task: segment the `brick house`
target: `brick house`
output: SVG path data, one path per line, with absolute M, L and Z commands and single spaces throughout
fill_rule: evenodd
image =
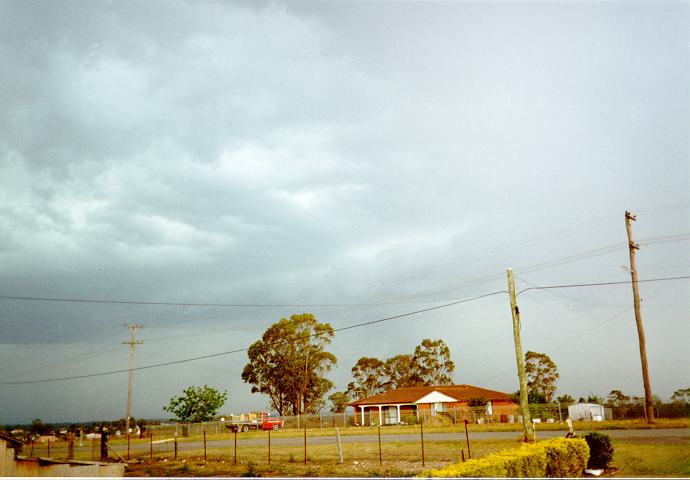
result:
M 405 419 L 411 416 L 419 420 L 420 416 L 427 417 L 443 416 L 453 418 L 461 418 L 471 413 L 470 401 L 474 399 L 482 399 L 487 402 L 484 411 L 488 416 L 496 421 L 507 422 L 509 417 L 517 415 L 518 405 L 505 393 L 469 385 L 444 385 L 436 386 L 405 387 L 385 392 L 349 403 L 355 410 L 355 422 L 359 425 L 365 425 L 367 417 L 370 424 L 389 425 L 407 423 Z

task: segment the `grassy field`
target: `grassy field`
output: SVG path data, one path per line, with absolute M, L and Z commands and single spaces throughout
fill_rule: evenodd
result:
M 148 448 L 138 452 L 138 458 L 130 462 L 126 476 L 233 476 L 254 475 L 278 477 L 335 477 L 411 476 L 431 468 L 436 468 L 459 461 L 461 448 L 467 453 L 462 434 L 457 441 L 425 441 L 425 466 L 422 465 L 420 446 L 417 442 L 387 442 L 382 445 L 381 462 L 377 443 L 343 443 L 344 464 L 339 464 L 336 446 L 308 444 L 308 462 L 304 465 L 304 451 L 302 445 L 286 446 L 272 445 L 270 466 L 266 445 L 238 446 L 237 455 L 238 465 L 234 464 L 233 447 L 207 448 L 207 463 L 203 459 L 203 448 L 192 449 L 188 442 L 201 440 L 200 436 L 178 439 L 178 459 L 174 460 L 173 443 L 169 441 L 154 444 L 154 460 L 150 462 Z M 622 477 L 690 477 L 690 440 L 676 437 L 654 439 L 634 438 L 614 441 L 615 454 L 613 465 L 617 470 L 614 475 Z M 519 425 L 482 425 L 470 424 L 469 433 L 484 431 L 516 431 L 515 437 L 507 440 L 471 440 L 472 458 L 519 446 Z M 618 422 L 575 423 L 577 433 L 595 429 L 644 429 L 650 427 L 642 421 L 616 421 Z M 365 427 L 340 430 L 341 435 L 354 439 L 360 434 L 375 434 L 379 429 Z M 382 434 L 419 433 L 419 426 L 382 427 Z M 689 427 L 688 420 L 662 421 L 656 423 L 653 428 Z M 89 441 L 81 449 L 75 448 L 75 459 L 91 459 L 91 449 Z M 303 431 L 285 429 L 272 435 L 273 438 L 302 437 Z M 425 432 L 464 432 L 464 426 L 425 428 Z M 267 432 L 239 433 L 238 438 L 267 440 Z M 308 430 L 308 437 L 335 435 L 332 428 Z M 109 440 L 124 456 L 127 440 L 120 438 Z M 566 426 L 555 424 L 539 424 L 538 430 L 564 430 Z M 234 435 L 226 433 L 219 435 L 207 435 L 207 440 L 230 440 Z M 136 439 L 131 444 L 150 445 L 150 439 Z M 163 437 L 154 437 L 155 441 L 160 442 Z M 99 446 L 94 445 L 97 456 Z
M 690 477 L 690 441 L 678 439 L 639 439 L 629 440 L 614 442 L 614 458 L 613 465 L 617 470 L 614 476 L 621 477 Z
M 211 449 L 207 452 L 208 462 L 203 462 L 203 451 L 197 450 L 184 451 L 176 461 L 169 458 L 157 458 L 152 462 L 145 458 L 139 463 L 131 463 L 127 470 L 126 476 L 249 476 L 284 477 L 409 477 L 431 468 L 437 468 L 459 461 L 460 449 L 467 449 L 464 442 L 438 442 L 425 443 L 425 463 L 423 467 L 419 445 L 408 442 L 383 444 L 380 462 L 378 444 L 343 444 L 344 463 L 339 465 L 336 447 L 332 445 L 313 445 L 308 448 L 307 465 L 304 464 L 304 452 L 302 446 L 284 446 L 272 448 L 270 465 L 267 456 L 267 449 L 255 447 L 238 447 L 238 465 L 234 464 L 232 451 Z M 636 438 L 614 441 L 615 456 L 612 465 L 616 470 L 613 477 L 690 477 L 690 440 L 686 438 L 667 437 L 652 439 Z M 499 451 L 519 447 L 520 442 L 513 440 L 478 440 L 471 443 L 473 459 Z
M 574 426 L 576 431 L 635 429 L 666 428 L 690 428 L 690 419 L 658 419 L 655 424 L 650 425 L 643 420 L 622 420 L 598 422 L 575 421 Z M 514 431 L 519 432 L 523 429 L 521 424 L 493 423 L 495 424 L 468 424 L 468 432 Z M 378 431 L 376 427 L 349 427 L 339 429 L 340 436 L 348 436 L 370 434 L 374 434 Z M 382 426 L 382 434 L 417 433 L 420 429 L 419 425 L 409 425 L 405 426 Z M 456 425 L 428 425 L 424 427 L 424 432 L 464 432 L 464 424 Z M 537 431 L 567 431 L 567 426 L 563 423 L 537 423 Z M 330 427 L 308 429 L 308 436 L 335 436 L 335 429 Z M 303 436 L 303 430 L 291 429 L 283 429 L 278 433 L 283 437 L 299 437 Z M 239 433 L 237 438 L 264 438 L 267 434 L 263 431 L 252 431 L 245 433 Z M 207 433 L 207 441 L 231 438 L 233 434 L 226 432 L 218 434 Z M 202 438 L 199 434 L 188 437 L 178 437 L 178 442 L 198 441 Z M 117 439 L 111 437 L 110 443 L 114 445 L 126 444 L 126 439 L 122 438 Z M 161 438 L 172 438 L 173 434 L 169 432 L 160 436 L 158 432 L 154 432 L 154 439 Z
M 203 462 L 203 451 L 185 451 L 183 456 L 178 455 L 178 460 L 162 459 L 132 464 L 127 469 L 126 476 L 251 476 L 280 477 L 402 477 L 411 476 L 430 468 L 437 468 L 450 463 L 459 461 L 461 448 L 467 449 L 463 442 L 430 442 L 425 444 L 425 466 L 422 465 L 421 451 L 418 444 L 407 442 L 383 444 L 380 461 L 378 444 L 343 444 L 344 463 L 339 465 L 337 450 L 334 445 L 314 445 L 308 448 L 307 465 L 304 464 L 304 449 L 300 446 L 284 446 L 272 448 L 270 465 L 268 464 L 267 451 L 256 447 L 238 447 L 238 464 L 234 466 L 234 460 L 226 448 L 223 452 L 211 448 L 207 452 L 208 462 Z M 512 440 L 473 441 L 472 448 L 473 456 L 482 456 L 496 451 L 519 447 L 519 442 Z

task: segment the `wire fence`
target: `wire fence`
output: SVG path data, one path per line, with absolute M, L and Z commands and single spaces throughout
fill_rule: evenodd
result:
M 366 412 L 364 426 L 360 426 L 361 414 L 346 413 L 279 417 L 283 422 L 283 428 L 263 431 L 259 426 L 250 434 L 230 431 L 228 421 L 215 421 L 191 424 L 175 423 L 164 423 L 157 425 L 148 425 L 137 435 L 107 435 L 104 447 L 99 435 L 90 434 L 90 438 L 69 435 L 65 438 L 50 437 L 41 441 L 33 441 L 23 446 L 22 455 L 55 459 L 88 460 L 97 461 L 105 456 L 111 459 L 127 461 L 133 459 L 173 459 L 195 457 L 213 457 L 235 462 L 298 462 L 308 458 L 332 457 L 337 450 L 339 456 L 345 455 L 360 460 L 374 461 L 384 451 L 390 460 L 394 460 L 396 448 L 413 450 L 407 456 L 414 456 L 415 449 L 424 448 L 424 429 L 432 429 L 436 432 L 448 432 L 458 443 L 465 439 L 463 428 L 451 428 L 468 422 L 470 433 L 473 426 L 484 423 L 520 423 L 523 419 L 517 415 L 488 415 L 484 406 L 446 412 L 431 416 L 427 412 L 407 419 L 399 432 L 378 424 L 378 412 Z M 529 405 L 532 419 L 547 423 L 556 423 L 567 419 L 568 410 L 565 404 Z M 605 420 L 644 419 L 644 405 L 636 402 L 606 408 Z M 655 405 L 656 418 L 690 418 L 690 404 L 672 403 Z M 365 439 L 372 446 L 353 450 L 352 444 L 365 438 L 358 434 L 379 435 L 377 440 Z M 419 442 L 411 441 L 400 444 L 396 433 L 415 434 L 419 434 Z M 341 444 L 341 435 L 349 440 Z
M 456 461 L 461 453 L 453 448 L 433 450 L 432 446 L 440 443 L 424 439 L 424 423 L 409 428 L 408 432 L 416 435 L 417 440 L 400 444 L 396 434 L 387 433 L 383 427 L 366 427 L 365 435 L 346 435 L 341 426 L 331 427 L 325 432 L 319 427 L 304 427 L 300 430 L 295 429 L 258 431 L 248 434 L 235 432 L 211 433 L 203 431 L 200 436 L 181 437 L 169 436 L 174 429 L 151 429 L 138 436 L 106 437 L 105 445 L 106 457 L 102 457 L 101 438 L 84 439 L 74 438 L 33 442 L 23 447 L 22 455 L 55 459 L 84 460 L 101 460 L 105 458 L 124 461 L 201 459 L 206 460 L 222 460 L 236 464 L 259 463 L 303 463 L 336 460 L 343 464 L 343 457 L 349 461 L 399 461 L 401 456 L 423 464 L 428 461 Z M 469 437 L 457 430 L 451 443 L 469 442 Z M 214 432 L 215 422 L 204 422 L 205 426 Z M 443 440 L 444 447 L 449 440 Z

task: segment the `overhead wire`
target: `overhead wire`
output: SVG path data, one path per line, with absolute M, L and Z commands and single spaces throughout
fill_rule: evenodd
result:
M 539 290 L 586 287 L 618 285 L 627 285 L 633 283 L 630 281 L 616 281 L 614 282 L 579 283 L 573 284 L 550 285 L 544 286 L 529 287 L 517 292 L 516 297 L 523 293 L 532 290 Z M 649 279 L 637 280 L 636 283 L 642 283 L 664 281 L 668 281 L 686 279 L 690 279 L 690 275 L 685 276 L 667 277 Z
M 376 324 L 449 307 L 456 305 L 473 301 L 508 292 L 503 290 L 493 292 L 444 304 L 404 313 L 333 329 L 334 333 Z M 0 382 L 0 385 L 14 385 L 42 383 L 95 377 L 127 372 L 129 369 L 118 370 L 58 378 L 11 382 Z M 157 364 L 137 367 L 132 370 L 143 370 L 184 363 L 248 351 L 248 347 L 238 349 Z M 530 290 L 541 290 L 563 288 L 571 288 L 630 284 L 626 282 L 604 282 L 571 284 L 551 285 L 526 288 L 517 293 L 516 296 Z M 690 275 L 683 276 L 638 280 L 638 283 L 690 279 Z M 312 337 L 310 333 L 306 336 L 295 338 L 295 341 Z M 272 342 L 270 345 L 282 343 L 287 341 Z
M 501 290 L 448 303 L 404 313 L 334 329 L 333 332 L 344 331 L 389 321 L 445 308 L 505 293 L 509 293 L 505 290 Z M 179 364 L 238 353 L 248 351 L 249 347 L 243 348 L 189 358 L 132 368 L 133 371 L 145 370 L 155 368 Z M 43 383 L 97 377 L 121 373 L 129 372 L 129 369 L 117 370 L 58 378 L 35 380 L 7 382 L 0 382 L 0 385 L 17 385 Z M 290 340 L 291 341 L 296 341 L 310 338 L 315 335 L 310 333 Z M 269 345 L 275 345 L 283 343 L 289 343 L 289 341 L 283 340 L 269 343 Z

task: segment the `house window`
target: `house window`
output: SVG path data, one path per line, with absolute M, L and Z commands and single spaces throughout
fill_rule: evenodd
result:
M 397 408 L 394 406 L 383 406 L 384 420 L 384 424 L 398 424 L 397 412 Z

